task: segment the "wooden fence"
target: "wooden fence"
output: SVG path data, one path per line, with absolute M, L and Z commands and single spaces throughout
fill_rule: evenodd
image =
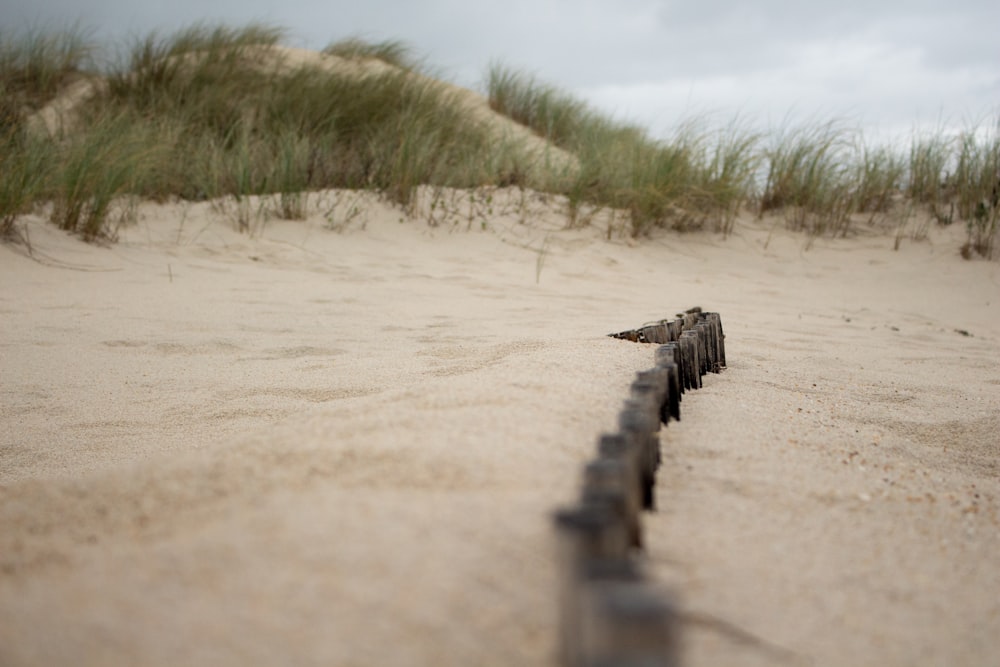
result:
M 726 365 L 723 328 L 719 314 L 692 308 L 679 316 L 609 336 L 655 346 L 653 367 L 637 373 L 618 417 L 617 431 L 598 437 L 596 456 L 585 465 L 579 502 L 555 513 L 560 578 L 559 587 L 559 646 L 561 663 L 567 667 L 635 666 L 652 667 L 674 667 L 680 663 L 678 607 L 669 592 L 660 588 L 645 575 L 636 556 L 645 546 L 641 512 L 655 509 L 656 472 L 661 463 L 660 430 L 672 420 L 680 420 L 682 394 L 701 387 L 704 374 L 720 372 Z

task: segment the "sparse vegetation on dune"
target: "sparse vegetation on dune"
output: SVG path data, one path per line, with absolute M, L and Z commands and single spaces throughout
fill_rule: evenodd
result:
M 5 238 L 16 235 L 16 217 L 48 201 L 54 222 L 87 238 L 110 237 L 129 211 L 116 209 L 123 197 L 209 199 L 234 203 L 234 223 L 248 229 L 250 216 L 263 214 L 295 219 L 306 217 L 310 192 L 328 188 L 373 190 L 412 212 L 417 187 L 462 188 L 517 186 L 566 195 L 569 224 L 584 224 L 594 210 L 611 207 L 625 212 L 635 237 L 659 228 L 731 232 L 739 210 L 782 216 L 790 227 L 814 235 L 847 235 L 859 224 L 901 230 L 910 211 L 921 207 L 943 224 L 961 221 L 968 226 L 967 256 L 993 256 L 999 216 L 1000 126 L 972 127 L 954 137 L 942 132 L 914 137 L 908 149 L 868 144 L 857 130 L 840 122 L 820 122 L 759 133 L 737 119 L 720 127 L 704 122 L 685 122 L 667 139 L 655 140 L 643 128 L 611 119 L 564 91 L 497 64 L 490 68 L 484 81 L 490 110 L 472 114 L 465 94 L 426 75 L 405 44 L 393 41 L 372 44 L 356 38 L 336 42 L 307 62 L 280 46 L 283 30 L 256 23 L 242 28 L 196 26 L 165 36 L 155 34 L 136 40 L 100 73 L 92 64 L 97 50 L 78 28 L 55 33 L 0 34 L 0 231 Z M 495 129 L 499 114 L 524 126 L 552 147 L 540 153 L 513 134 Z M 73 108 L 51 108 L 50 102 L 70 85 L 89 85 Z M 263 197 L 270 205 L 250 212 L 248 202 Z M 37 122 L 40 109 L 50 115 Z
M 959 217 L 967 222 L 968 241 L 962 252 L 967 256 L 975 253 L 988 258 L 993 256 L 996 246 L 997 229 L 1000 224 L 1000 116 L 992 126 L 981 132 L 974 128 L 965 131 L 957 139 L 957 161 L 955 173 L 949 184 Z
M 736 123 L 720 131 L 705 131 L 693 124 L 682 125 L 670 141 L 654 141 L 642 127 L 616 122 L 555 87 L 538 82 L 535 78 L 494 64 L 487 75 L 488 98 L 492 108 L 528 126 L 539 135 L 578 157 L 581 167 L 563 189 L 570 199 L 570 216 L 573 221 L 579 205 L 585 203 L 621 208 L 629 212 L 633 234 L 639 236 L 654 227 L 665 226 L 680 229 L 699 228 L 711 220 L 719 230 L 729 231 L 736 210 L 751 195 L 753 177 L 758 158 L 753 152 L 756 136 Z
M 390 40 L 374 43 L 366 41 L 358 37 L 352 37 L 332 43 L 324 49 L 323 53 L 353 60 L 375 59 L 403 70 L 419 70 L 419 64 L 413 57 L 411 48 L 406 44 L 398 40 Z
M 9 130 L 11 122 L 19 119 L 26 110 L 37 110 L 40 106 L 53 97 L 89 65 L 96 49 L 79 26 L 56 32 L 46 32 L 34 29 L 14 34 L 0 30 L 0 91 L 2 95 L 0 106 L 0 128 Z

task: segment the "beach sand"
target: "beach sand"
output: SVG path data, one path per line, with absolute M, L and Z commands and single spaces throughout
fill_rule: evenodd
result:
M 729 367 L 683 399 L 681 421 L 664 430 L 656 512 L 645 516 L 648 573 L 681 600 L 685 665 L 990 665 L 1000 653 L 1000 264 L 959 258 L 964 229 L 936 228 L 920 243 L 877 234 L 811 242 L 771 220 L 742 219 L 729 239 L 707 232 L 630 241 L 607 211 L 570 230 L 559 199 L 512 190 L 470 203 L 466 193 L 451 193 L 456 213 L 434 225 L 366 195 L 325 192 L 308 221 L 257 221 L 251 234 L 236 233 L 231 217 L 210 204 L 141 204 L 138 221 L 112 246 L 86 245 L 36 218 L 25 219 L 34 257 L 19 245 L 0 248 L 0 665 L 554 665 L 556 577 L 550 514 L 576 500 L 582 464 L 593 457 L 597 435 L 611 430 L 633 374 L 652 365 L 653 347 L 605 337 L 696 305 L 722 313 Z

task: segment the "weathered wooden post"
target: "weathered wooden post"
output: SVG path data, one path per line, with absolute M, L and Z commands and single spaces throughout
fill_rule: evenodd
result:
M 680 659 L 679 620 L 672 600 L 663 592 L 640 580 L 605 579 L 592 581 L 584 592 L 579 622 L 582 664 L 589 667 L 609 666 L 677 667 Z
M 682 386 L 685 391 L 693 389 L 693 383 L 691 377 L 691 356 L 689 348 L 690 344 L 690 340 L 680 337 L 676 343 L 680 362 L 681 380 Z
M 681 336 L 680 341 L 684 346 L 682 350 L 685 354 L 685 364 L 688 376 L 689 388 L 698 389 L 702 388 L 701 377 L 701 360 L 699 352 L 699 336 L 696 330 L 685 330 Z
M 645 403 L 640 403 L 630 399 L 625 402 L 625 407 L 619 414 L 619 427 L 622 433 L 638 451 L 642 480 L 642 492 L 643 507 L 650 510 L 655 508 L 655 473 L 659 463 L 659 439 L 657 433 L 659 426 L 659 418 L 650 405 Z
M 672 418 L 680 420 L 680 404 L 684 390 L 701 388 L 704 374 L 719 372 L 726 365 L 723 328 L 719 314 L 694 308 L 672 318 L 609 336 L 637 342 L 658 344 L 654 354 L 655 368 L 638 372 L 618 418 L 619 432 L 598 438 L 598 458 L 585 466 L 580 507 L 557 514 L 561 569 L 560 609 L 562 614 L 560 629 L 561 658 L 567 667 L 673 667 L 679 664 L 679 621 L 672 599 L 646 582 L 627 555 L 631 548 L 644 546 L 640 509 L 655 509 L 656 470 L 662 462 L 658 431 Z
M 680 376 L 680 366 L 673 360 L 679 357 L 678 350 L 675 343 L 669 343 L 656 349 L 656 365 L 667 371 L 667 392 L 663 402 L 663 411 L 677 421 L 681 421 L 681 396 L 682 388 Z
M 645 341 L 649 343 L 664 343 L 668 342 L 668 336 L 667 327 L 661 323 L 645 325 L 640 329 L 640 332 Z
M 624 467 L 623 473 L 627 495 L 626 505 L 629 513 L 628 525 L 630 542 L 632 546 L 641 548 L 643 544 L 642 526 L 640 513 L 643 506 L 643 486 L 642 467 L 639 450 L 621 433 L 600 435 L 597 446 L 598 460 L 606 459 L 620 462 Z
M 712 372 L 716 372 L 715 348 L 713 338 L 713 329 L 709 322 L 700 321 L 695 328 L 699 335 L 699 349 L 702 356 L 702 361 L 703 375 Z
M 558 600 L 560 653 L 566 665 L 581 664 L 579 659 L 581 642 L 579 627 L 582 584 L 588 577 L 588 569 L 594 562 L 627 562 L 628 546 L 624 526 L 610 509 L 596 505 L 585 505 L 558 511 L 554 517 L 557 539 L 556 547 L 559 578 Z
M 654 360 L 657 365 L 664 365 L 664 361 L 671 360 L 677 365 L 679 376 L 679 381 L 677 386 L 678 392 L 678 403 L 681 399 L 681 395 L 685 392 L 685 367 L 681 341 L 678 340 L 659 346 L 654 355 Z
M 630 388 L 630 396 L 637 399 L 646 398 L 652 401 L 655 405 L 661 421 L 664 425 L 668 424 L 670 413 L 665 409 L 669 396 L 670 388 L 670 377 L 668 369 L 658 365 L 648 370 L 638 372 Z
M 668 342 L 673 342 L 678 340 L 683 329 L 683 320 L 679 319 L 669 320 L 665 321 L 668 331 Z
M 600 456 L 587 464 L 584 469 L 584 475 L 581 493 L 581 501 L 582 505 L 601 504 L 605 505 L 618 515 L 625 526 L 629 546 L 642 547 L 642 534 L 640 521 L 641 503 L 640 488 L 635 477 L 636 469 L 633 460 L 627 457 L 614 457 Z
M 709 359 L 709 372 L 716 373 L 721 372 L 721 367 L 719 341 L 719 335 L 717 323 L 711 318 L 704 314 L 703 315 L 697 326 L 700 328 L 704 328 L 707 334 L 707 352 Z
M 725 348 L 724 341 L 725 337 L 721 321 L 721 317 L 719 313 L 711 312 L 703 313 L 704 320 L 712 324 L 715 333 L 716 359 L 720 369 L 726 367 Z
M 586 635 L 591 634 L 596 630 L 600 635 L 601 629 L 592 622 L 586 620 L 590 613 L 594 591 L 612 583 L 641 585 L 645 577 L 632 559 L 602 559 L 588 561 L 582 565 L 574 599 L 575 606 L 566 626 L 567 634 L 571 638 L 572 644 L 564 654 L 564 664 L 574 667 L 591 667 L 593 662 L 587 654 L 588 646 L 592 641 Z
M 701 311 L 700 307 L 689 309 L 689 310 L 682 314 L 678 314 L 678 318 L 682 320 L 683 324 L 683 329 L 686 330 L 694 326 Z

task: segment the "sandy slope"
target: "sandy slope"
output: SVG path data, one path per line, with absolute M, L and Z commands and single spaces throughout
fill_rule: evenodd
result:
M 935 230 L 930 242 L 905 244 L 898 253 L 883 236 L 819 242 L 806 252 L 801 238 L 744 221 L 733 238 L 667 235 L 638 245 L 605 238 L 605 213 L 586 229 L 568 231 L 553 201 L 512 196 L 488 214 L 430 227 L 371 200 L 357 202 L 364 213 L 331 232 L 320 214 L 304 223 L 268 222 L 251 238 L 207 206 L 143 206 L 141 221 L 110 248 L 87 246 L 40 223 L 28 226 L 38 262 L 7 246 L 0 254 L 0 665 L 87 664 L 545 665 L 553 662 L 555 576 L 548 514 L 575 494 L 580 464 L 591 457 L 596 436 L 611 427 L 633 372 L 651 365 L 652 349 L 602 336 L 698 303 L 723 313 L 730 368 L 682 403 L 684 420 L 666 431 L 658 513 L 648 517 L 650 571 L 680 592 L 687 617 L 687 665 L 817 664 L 822 665 L 994 664 L 1000 649 L 1000 463 L 1000 265 L 959 259 L 960 230 Z

